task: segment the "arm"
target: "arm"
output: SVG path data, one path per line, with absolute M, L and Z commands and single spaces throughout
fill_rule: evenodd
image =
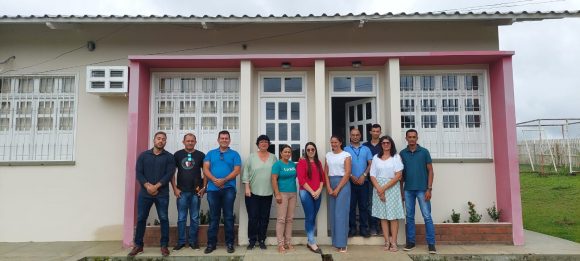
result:
M 425 200 L 428 201 L 431 199 L 432 195 L 432 185 L 434 177 L 434 173 L 432 165 L 432 163 L 428 163 L 427 165 L 428 175 L 428 188 L 425 194 Z
M 250 155 L 244 166 L 244 170 L 243 171 L 241 180 L 244 185 L 245 191 L 245 195 L 246 197 L 250 197 L 251 196 L 250 179 L 250 173 L 251 167 L 250 167 L 252 160 L 252 155 Z
M 206 183 L 209 181 L 213 182 L 217 187 L 216 181 L 219 179 L 217 179 L 211 174 L 210 170 L 210 166 L 211 166 L 209 161 L 204 161 L 203 170 L 204 176 L 207 181 L 205 181 Z
M 272 175 L 271 182 L 275 198 L 277 203 L 280 204 L 282 203 L 282 198 L 279 190 L 278 181 L 278 174 L 274 174 L 274 172 Z
M 371 176 L 371 181 L 373 185 L 373 187 L 377 190 L 377 194 L 378 194 L 380 200 L 384 202 L 386 200 L 385 197 L 384 191 L 382 191 L 381 187 L 378 182 L 375 176 Z
M 207 177 L 203 177 L 202 179 L 203 183 L 203 186 L 197 193 L 199 197 L 203 197 L 203 196 L 205 193 L 207 189 L 208 179 Z
M 370 174 L 370 167 L 372 163 L 372 160 L 367 160 L 367 166 L 365 170 L 362 175 L 358 178 L 359 184 L 360 185 L 364 184 L 365 178 L 366 180 L 366 176 L 369 172 Z
M 175 174 L 171 180 L 171 182 L 170 180 L 174 193 L 174 195 L 177 197 L 175 198 L 179 198 L 181 194 L 181 190 L 177 187 L 176 182 L 177 174 Z
M 335 196 L 338 196 L 338 194 L 343 187 L 345 186 L 348 181 L 348 180 L 351 175 L 351 158 L 350 156 L 346 158 L 345 159 L 344 165 L 345 171 L 345 175 L 343 176 L 334 192 Z
M 383 191 L 385 191 L 393 186 L 400 180 L 402 175 L 402 171 L 399 171 L 395 173 L 395 177 L 388 182 L 388 183 L 383 186 L 382 185 Z
M 333 190 L 330 185 L 328 173 L 328 166 L 327 162 L 325 162 L 324 171 L 324 177 L 326 185 L 327 191 L 328 194 L 331 195 L 333 194 Z
M 154 185 L 157 187 L 157 189 L 162 186 L 170 183 L 171 178 L 172 179 L 175 172 L 175 161 L 174 157 L 169 154 L 170 159 L 167 159 L 165 171 L 164 175 L 157 184 Z

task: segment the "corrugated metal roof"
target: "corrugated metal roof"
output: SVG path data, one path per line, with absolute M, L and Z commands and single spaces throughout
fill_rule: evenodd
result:
M 221 15 L 211 16 L 206 15 L 202 16 L 191 15 L 187 16 L 177 15 L 173 16 L 167 15 L 138 15 L 134 16 L 126 15 L 51 15 L 36 16 L 34 15 L 26 16 L 19 15 L 13 16 L 6 15 L 0 16 L 0 23 L 44 23 L 48 22 L 59 23 L 203 23 L 286 23 L 319 22 L 362 21 L 368 22 L 373 21 L 420 21 L 441 20 L 445 21 L 482 20 L 486 20 L 497 21 L 501 24 L 510 24 L 515 22 L 535 20 L 552 19 L 557 19 L 569 17 L 580 17 L 580 11 L 561 11 L 511 12 L 431 12 L 421 13 L 417 12 L 409 13 L 391 13 L 381 14 L 377 13 L 369 14 L 364 13 L 356 14 L 339 14 L 329 15 L 325 14 L 317 15 L 312 14 L 304 15 L 297 14 L 293 16 L 285 15 L 277 16 L 272 14 L 263 16 L 261 15 L 250 16 L 246 15 L 239 16 L 233 15 L 225 16 Z

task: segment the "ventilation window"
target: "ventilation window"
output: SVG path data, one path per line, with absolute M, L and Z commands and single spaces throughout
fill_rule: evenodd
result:
M 87 81 L 86 85 L 88 94 L 89 93 L 104 95 L 126 95 L 128 88 L 128 70 L 126 66 L 88 66 L 87 69 Z

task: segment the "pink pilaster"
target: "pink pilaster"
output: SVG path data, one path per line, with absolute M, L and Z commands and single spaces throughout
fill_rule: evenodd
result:
M 497 207 L 502 210 L 503 215 L 500 221 L 511 222 L 512 224 L 513 241 L 514 245 L 524 245 L 524 239 L 520 190 L 519 170 L 516 129 L 514 94 L 512 67 L 512 61 L 511 57 L 504 57 L 490 64 L 490 85 L 493 137 L 494 159 L 495 166 Z
M 136 219 L 136 200 L 139 187 L 136 181 L 135 168 L 135 162 L 140 152 L 146 150 L 148 146 L 149 137 L 149 109 L 150 87 L 150 75 L 148 67 L 138 62 L 130 62 L 129 89 L 127 148 L 126 175 L 125 198 L 123 244 L 124 248 L 132 246 L 134 228 Z

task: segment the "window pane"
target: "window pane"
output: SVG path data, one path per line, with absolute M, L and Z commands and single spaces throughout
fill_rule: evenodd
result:
M 39 131 L 43 131 L 52 130 L 53 122 L 53 118 L 51 117 L 38 117 L 37 120 L 37 130 Z
M 443 112 L 453 112 L 458 111 L 458 99 L 443 99 L 442 102 L 442 108 Z
M 281 92 L 281 78 L 264 78 L 264 92 Z
M 191 79 L 183 78 L 185 79 L 181 79 L 181 87 L 180 89 L 181 93 L 194 93 L 195 91 L 195 79 Z
M 10 124 L 10 119 L 8 118 L 0 118 L 0 131 L 8 131 Z
M 402 115 L 401 118 L 401 128 L 415 128 L 415 116 L 413 115 Z
M 234 93 L 239 92 L 239 79 L 237 78 L 225 78 L 224 81 L 224 92 L 229 93 Z
M 217 103 L 214 101 L 204 101 L 202 104 L 202 113 L 217 113 Z
M 267 123 L 266 126 L 266 135 L 272 140 L 276 140 L 275 129 L 275 124 L 273 123 Z
M 288 124 L 286 123 L 280 123 L 278 124 L 279 132 L 279 141 L 287 141 L 288 139 Z
M 352 106 L 347 107 L 349 108 L 349 122 L 354 122 L 355 120 L 355 108 L 356 107 Z
M 267 150 L 269 152 L 276 155 L 279 155 L 279 153 L 276 153 L 275 147 L 277 146 L 274 144 L 270 144 Z
M 292 123 L 291 126 L 291 140 L 294 141 L 299 141 L 300 139 L 300 124 L 298 123 Z
M 17 88 L 17 92 L 20 93 L 32 93 L 34 90 L 34 80 L 32 79 L 19 79 Z
M 372 92 L 373 88 L 373 77 L 355 77 L 355 92 Z
M 334 90 L 336 92 L 350 92 L 351 90 L 351 77 L 335 77 L 333 78 Z
M 422 99 L 422 103 L 421 110 L 423 112 L 435 112 L 436 110 L 436 103 L 435 99 Z
M 2 79 L 0 82 L 0 93 L 10 93 L 11 91 L 11 80 L 9 79 Z
M 293 77 L 289 78 L 285 78 L 285 91 L 288 92 L 301 92 L 302 90 L 302 78 L 298 77 Z
M 478 90 L 479 84 L 479 80 L 477 75 L 467 75 L 465 78 L 466 91 L 467 90 Z
M 358 121 L 362 121 L 363 119 L 363 106 L 362 104 L 358 104 L 357 107 L 357 119 Z
M 53 78 L 41 78 L 40 81 L 39 92 L 42 93 L 50 93 L 54 92 L 54 83 L 55 79 Z
M 238 113 L 239 107 L 239 102 L 237 101 L 223 101 L 223 108 L 222 106 L 223 113 Z
M 401 99 L 400 102 L 401 112 L 414 112 L 414 99 Z
M 59 130 L 73 130 L 73 118 L 71 117 L 61 117 L 59 120 Z M 171 125 L 170 126 L 171 128 Z
M 75 79 L 72 77 L 63 77 L 61 80 L 62 85 L 61 90 L 62 93 L 74 93 L 75 89 Z
M 52 114 L 53 112 L 53 102 L 46 102 L 40 101 L 38 104 L 38 113 L 41 114 Z
M 401 75 L 400 82 L 400 91 L 413 91 L 413 76 L 407 75 Z
M 173 111 L 172 101 L 161 101 L 157 104 L 159 104 L 158 111 L 158 113 L 163 114 L 172 113 Z
M 298 144 L 293 144 L 291 145 L 292 151 L 292 159 L 290 159 L 294 162 L 297 162 L 300 158 L 301 151 L 300 149 L 300 145 Z
M 32 102 L 17 102 L 17 109 L 16 113 L 19 114 L 31 114 L 32 112 Z
M 180 104 L 180 113 L 195 113 L 196 111 L 195 105 L 195 101 L 181 101 Z
M 223 117 L 223 129 L 231 130 L 235 130 L 239 129 L 239 123 L 238 117 Z
M 266 119 L 269 120 L 274 120 L 275 118 L 275 103 L 271 102 L 267 102 L 266 105 Z
M 366 102 L 366 106 L 365 110 L 366 108 L 365 114 L 366 112 L 366 118 L 367 120 L 372 118 L 372 105 L 369 101 L 367 104 Z
M 158 120 L 158 124 L 157 129 L 160 130 L 172 130 L 173 117 L 159 117 Z M 61 121 L 62 123 L 62 119 L 61 117 Z
M 159 89 L 159 93 L 171 93 L 172 91 L 172 79 L 166 78 L 162 78 L 160 81 Z
M 202 130 L 213 130 L 217 129 L 217 117 L 202 117 L 201 120 L 201 124 Z
M 446 128 L 459 128 L 459 116 L 457 115 L 444 115 L 443 118 L 443 127 Z
M 74 101 L 61 101 L 60 104 L 60 114 L 73 114 L 74 112 Z
M 300 120 L 300 107 L 298 102 L 292 102 L 291 105 L 291 119 L 294 120 Z
M 193 131 L 195 128 L 195 117 L 180 117 L 180 130 L 188 130 Z
M 466 115 L 466 126 L 469 128 L 480 128 L 481 126 L 481 119 L 480 115 Z
M 1 102 L 0 107 L 0 116 L 9 116 L 10 112 L 10 106 L 11 108 L 10 102 Z
M 216 78 L 204 78 L 202 82 L 202 92 L 207 93 L 216 93 L 217 91 L 217 84 L 218 82 Z
M 423 115 L 421 116 L 422 122 L 422 127 L 425 128 L 434 128 L 436 127 L 437 117 L 436 115 Z
M 480 108 L 479 99 L 473 99 L 469 98 L 465 100 L 465 110 L 468 111 L 480 111 Z
M 279 103 L 278 104 L 278 119 L 281 120 L 286 120 L 287 118 L 287 113 L 288 115 L 287 108 L 287 103 L 285 102 L 281 102 Z
M 442 78 L 442 90 L 457 90 L 457 76 L 453 75 L 443 75 Z
M 435 90 L 435 81 L 434 76 L 421 76 L 421 90 L 426 91 L 431 91 Z

